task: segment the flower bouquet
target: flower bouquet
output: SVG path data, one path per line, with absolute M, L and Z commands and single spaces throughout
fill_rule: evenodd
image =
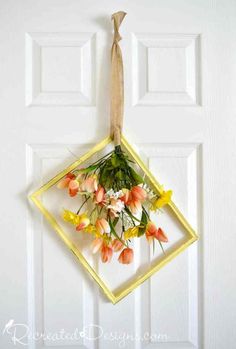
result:
M 163 191 L 161 195 L 154 193 L 141 175 L 135 169 L 136 165 L 122 149 L 118 144 L 113 150 L 86 168 L 78 168 L 67 174 L 56 186 L 60 189 L 67 188 L 69 196 L 74 197 L 78 195 L 82 197 L 83 201 L 76 213 L 65 209 L 62 214 L 64 220 L 69 223 L 75 226 L 75 230 L 79 233 L 90 233 L 93 237 L 93 241 L 91 245 L 91 252 L 94 253 L 100 252 L 102 263 L 110 262 L 114 253 L 119 252 L 118 261 L 123 264 L 129 264 L 133 262 L 134 252 L 132 247 L 132 239 L 140 238 L 145 235 L 148 243 L 152 243 L 154 250 L 156 240 L 164 253 L 163 245 L 161 244 L 168 242 L 167 236 L 161 227 L 157 227 L 151 220 L 149 214 L 149 210 L 155 211 L 159 210 L 171 200 L 172 191 Z

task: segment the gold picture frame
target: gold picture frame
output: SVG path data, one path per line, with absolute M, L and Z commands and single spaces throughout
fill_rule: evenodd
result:
M 168 205 L 168 206 L 183 228 L 186 234 L 186 240 L 179 246 L 169 253 L 168 253 L 159 261 L 154 264 L 149 270 L 138 277 L 128 285 L 121 289 L 116 293 L 110 290 L 109 288 L 75 245 L 70 240 L 53 215 L 43 205 L 40 199 L 40 195 L 42 194 L 54 185 L 60 180 L 69 172 L 73 170 L 98 152 L 104 149 L 109 144 L 113 141 L 111 138 L 107 137 L 91 149 L 81 157 L 42 186 L 30 195 L 29 197 L 51 225 L 65 244 L 72 252 L 101 288 L 110 301 L 114 304 L 118 302 L 151 276 L 198 239 L 198 236 L 174 203 L 172 200 Z M 157 181 L 130 144 L 128 142 L 122 134 L 121 140 L 121 144 L 125 150 L 135 161 L 139 166 L 154 189 L 160 194 L 161 194 L 163 190 L 161 185 Z

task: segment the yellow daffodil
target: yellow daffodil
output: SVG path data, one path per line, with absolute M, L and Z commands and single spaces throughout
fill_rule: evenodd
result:
M 79 222 L 76 227 L 76 228 L 77 231 L 81 231 L 85 229 L 90 223 L 90 220 L 88 216 L 87 217 L 87 213 L 82 213 L 84 214 L 79 215 Z
M 90 233 L 95 233 L 96 231 L 96 227 L 94 225 L 90 224 L 84 229 L 85 232 Z
M 127 239 L 133 238 L 138 236 L 139 230 L 139 226 L 135 226 L 135 227 L 130 228 L 125 231 L 124 233 L 124 237 L 125 241 Z
M 90 224 L 83 230 L 88 233 L 96 235 L 95 236 L 95 237 L 100 238 L 102 237 L 102 235 L 97 229 L 95 225 L 91 224 Z
M 85 229 L 90 224 L 90 220 L 87 215 L 87 213 L 84 213 L 80 215 L 78 215 L 68 210 L 64 210 L 62 215 L 64 220 L 67 222 L 72 223 L 70 224 L 76 225 L 76 230 L 79 231 Z
M 62 216 L 64 220 L 65 221 L 70 223 L 74 225 L 78 225 L 79 224 L 80 216 L 68 210 L 64 210 L 62 214 Z
M 161 208 L 167 204 L 171 201 L 172 194 L 172 190 L 167 190 L 169 191 L 163 191 L 159 198 L 155 200 L 150 208 L 152 211 L 156 211 L 156 210 Z

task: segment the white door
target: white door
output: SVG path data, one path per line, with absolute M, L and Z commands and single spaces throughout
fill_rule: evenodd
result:
M 9 0 L 0 2 L 1 38 L 0 73 L 1 101 L 1 182 L 1 251 L 0 255 L 1 279 L 0 342 L 3 349 L 26 346 L 31 349 L 47 347 L 70 348 L 180 348 L 235 349 L 236 338 L 234 329 L 236 312 L 235 251 L 235 191 L 236 165 L 235 161 L 236 21 L 236 2 L 232 0 L 146 1 L 83 0 L 37 1 L 17 1 Z M 162 184 L 174 190 L 174 200 L 200 235 L 201 239 L 115 306 L 110 304 L 37 211 L 28 204 L 27 195 L 70 163 L 73 157 L 70 151 L 80 154 L 107 135 L 109 131 L 109 91 L 110 49 L 112 38 L 111 14 L 120 9 L 128 13 L 121 27 L 125 77 L 125 104 L 124 133 L 131 143 L 136 144 L 142 156 Z M 45 338 L 31 338 L 36 332 L 45 334 Z

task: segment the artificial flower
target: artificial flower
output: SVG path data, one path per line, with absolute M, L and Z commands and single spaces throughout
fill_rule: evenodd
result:
M 128 229 L 124 232 L 124 239 L 126 240 L 132 238 L 137 237 L 139 232 L 139 226 L 134 226 L 136 227 L 132 227 Z
M 168 242 L 168 239 L 163 230 L 159 227 L 157 232 L 156 235 L 156 239 L 162 242 Z
M 97 237 L 101 237 L 102 236 L 97 230 L 95 226 L 96 225 L 90 224 L 88 226 L 84 228 L 84 231 L 88 233 L 93 234 Z
M 119 258 L 118 259 L 119 262 L 123 264 L 128 264 L 132 263 L 134 254 L 133 251 L 133 249 L 129 248 L 125 248 L 120 254 Z
M 109 234 L 111 230 L 110 226 L 108 222 L 105 218 L 99 218 L 101 219 L 97 219 L 95 225 L 99 233 L 103 234 L 106 233 L 104 234 Z
M 101 259 L 103 263 L 110 262 L 113 254 L 113 249 L 107 245 L 105 244 L 103 244 L 101 250 Z
M 109 209 L 110 209 L 111 216 L 116 217 L 119 215 L 116 213 L 120 213 L 124 208 L 124 203 L 119 199 L 113 199 L 113 197 L 110 201 L 110 204 L 106 207 Z
M 105 199 L 105 189 L 100 185 L 99 184 L 98 188 L 95 193 L 95 202 L 98 204 L 103 204 Z
M 141 212 L 142 210 L 142 204 L 147 196 L 147 194 L 146 190 L 139 186 L 136 186 L 132 187 L 129 193 L 128 201 L 127 198 L 127 191 L 126 194 L 125 193 L 126 197 L 125 196 L 126 203 L 129 207 L 131 211 L 133 214 L 137 214 Z
M 57 187 L 57 188 L 62 189 L 66 188 L 68 187 L 71 180 L 75 179 L 75 175 L 72 173 L 68 173 L 65 177 L 58 182 Z
M 67 210 L 64 210 L 62 214 L 62 216 L 64 220 L 65 221 L 70 223 L 74 225 L 78 225 L 79 224 L 80 216 L 76 214 L 71 211 Z
M 112 242 L 112 247 L 114 251 L 114 252 L 118 252 L 119 251 L 123 248 L 124 244 L 121 240 L 117 239 L 114 239 Z
M 122 196 L 119 198 L 125 203 L 123 204 L 127 204 L 129 200 L 130 196 L 130 190 L 126 188 L 123 188 L 122 191 Z
M 123 195 L 123 194 L 122 190 L 120 190 L 116 192 L 112 189 L 111 189 L 107 191 L 105 195 L 106 198 L 110 199 L 112 198 L 117 199 L 122 197 Z
M 87 227 L 90 223 L 90 219 L 88 217 L 86 213 L 82 213 L 84 214 L 79 215 L 79 222 L 77 226 L 76 225 L 76 230 L 79 231 L 80 231 Z
M 93 254 L 97 253 L 101 248 L 103 244 L 103 239 L 101 238 L 98 238 L 94 239 L 91 245 L 91 249 Z
M 92 176 L 88 176 L 84 181 L 83 180 L 80 186 L 81 191 L 84 192 L 92 193 L 98 190 L 98 185 L 97 176 L 95 175 L 90 175 Z
M 142 202 L 145 201 L 146 197 L 147 197 L 147 193 L 146 190 L 139 186 L 136 186 L 132 187 L 132 188 L 130 192 L 131 197 L 130 200 L 134 200 Z
M 79 172 L 78 172 L 76 176 L 76 180 L 81 183 L 85 178 L 85 174 L 83 173 L 83 169 L 81 168 Z
M 141 212 L 142 210 L 142 205 L 140 201 L 138 200 L 133 200 L 133 199 L 129 201 L 128 205 L 130 209 L 130 210 L 133 214 L 137 214 Z
M 146 231 L 145 232 L 146 238 L 149 243 L 155 238 L 155 234 L 157 233 L 157 228 L 155 224 L 153 222 L 149 221 L 146 227 Z
M 69 195 L 72 197 L 76 196 L 79 190 L 79 182 L 75 179 L 74 179 L 70 181 L 68 187 L 69 191 Z
M 155 224 L 153 222 L 149 221 L 146 227 L 146 231 L 145 234 L 147 239 L 149 243 L 155 239 L 156 239 L 162 242 L 168 242 L 168 239 L 164 232 L 161 228 L 157 228 Z
M 159 198 L 155 200 L 152 204 L 151 208 L 149 208 L 153 211 L 157 211 L 156 210 L 161 208 L 167 204 L 171 201 L 172 194 L 172 190 L 168 190 L 167 192 L 163 191 Z
M 68 188 L 70 196 L 75 197 L 78 193 L 85 198 L 77 210 L 77 214 L 68 210 L 64 210 L 63 215 L 64 220 L 74 225 L 77 231 L 82 231 L 91 235 L 94 239 L 91 245 L 92 253 L 100 252 L 102 262 L 109 262 L 114 252 L 119 252 L 119 262 L 123 264 L 130 264 L 133 260 L 134 253 L 133 249 L 128 247 L 129 239 L 141 238 L 144 233 L 148 242 L 156 240 L 160 242 L 167 242 L 168 238 L 161 228 L 157 228 L 153 222 L 149 221 L 149 216 L 147 212 L 151 203 L 151 209 L 156 210 L 169 203 L 171 199 L 172 191 L 165 192 L 161 189 L 162 194 L 159 196 L 152 191 L 148 183 L 145 183 L 145 177 L 139 175 L 133 167 L 134 161 L 129 159 L 120 146 L 116 146 L 115 149 L 90 165 L 85 168 L 77 168 L 68 174 L 57 184 L 58 188 Z M 86 204 L 89 214 L 86 212 L 79 214 L 82 208 Z

